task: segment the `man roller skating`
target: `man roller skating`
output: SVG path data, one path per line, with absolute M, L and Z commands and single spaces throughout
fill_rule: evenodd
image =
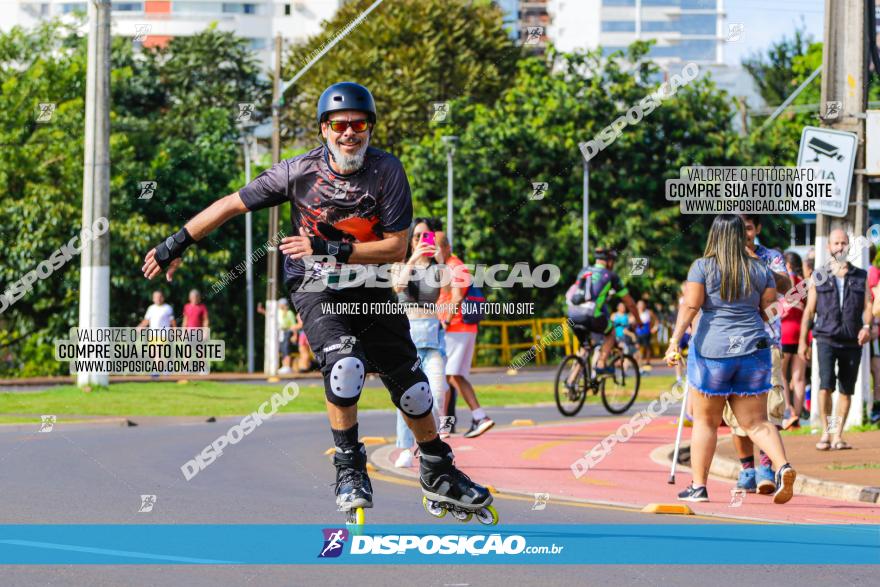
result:
M 335 313 L 333 308 L 368 308 L 394 302 L 391 288 L 364 285 L 362 280 L 343 279 L 342 263 L 362 275 L 376 274 L 376 265 L 402 261 L 407 247 L 407 233 L 412 220 L 412 199 L 406 174 L 397 157 L 368 145 L 377 117 L 373 97 L 364 86 L 346 81 L 328 87 L 318 100 L 317 119 L 325 144 L 304 154 L 275 164 L 238 192 L 219 199 L 147 254 L 142 272 L 150 280 L 166 269 L 169 281 L 186 248 L 234 216 L 290 201 L 294 237 L 283 237 L 280 249 L 285 256 L 285 285 L 321 367 L 324 378 L 327 409 L 335 445 L 337 506 L 355 523 L 363 522 L 363 508 L 372 508 L 372 487 L 366 471 L 367 456 L 358 434 L 357 405 L 367 372 L 377 372 L 390 393 L 393 404 L 401 410 L 421 449 L 420 474 L 425 510 L 439 518 L 450 510 L 457 519 L 467 521 L 475 512 L 482 523 L 497 523 L 490 493 L 454 467 L 452 449 L 439 438 L 432 412 L 433 398 L 410 337 L 408 320 L 404 314 Z

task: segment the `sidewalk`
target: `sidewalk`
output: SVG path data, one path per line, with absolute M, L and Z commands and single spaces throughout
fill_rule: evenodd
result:
M 554 498 L 586 501 L 640 508 L 650 503 L 677 503 L 676 496 L 690 481 L 689 469 L 679 466 L 674 487 L 667 483 L 670 470 L 669 463 L 656 456 L 674 442 L 676 429 L 672 416 L 655 420 L 627 442 L 615 445 L 605 459 L 579 479 L 574 478 L 570 465 L 629 419 L 631 415 L 624 418 L 576 419 L 568 423 L 497 429 L 473 440 L 454 435 L 449 441 L 455 450 L 457 464 L 474 479 L 494 486 L 500 493 L 518 493 L 533 497 L 535 493 L 549 493 L 551 507 Z M 754 519 L 771 522 L 806 523 L 880 523 L 880 508 L 876 504 L 860 503 L 797 495 L 786 505 L 774 505 L 770 496 L 749 494 L 738 507 L 731 507 L 731 492 L 735 481 L 712 476 L 707 483 L 711 502 L 688 504 L 695 513 Z M 404 470 L 392 468 L 398 451 L 390 446 L 374 453 L 374 464 L 387 471 L 412 476 L 417 474 L 415 468 Z M 690 437 L 690 429 L 684 428 L 683 441 Z
M 265 381 L 270 377 L 261 372 L 257 373 L 235 372 L 219 372 L 206 375 L 162 375 L 155 378 L 148 375 L 109 376 L 110 384 L 117 383 L 152 382 L 187 380 L 192 381 Z M 50 376 L 23 378 L 0 379 L 0 387 L 18 387 L 48 385 L 76 385 L 76 376 L 69 375 L 67 376 Z M 319 370 L 303 373 L 291 373 L 277 376 L 279 380 L 312 379 L 317 380 L 323 379 Z M 506 372 L 507 367 L 473 367 L 470 372 L 477 374 L 484 373 Z

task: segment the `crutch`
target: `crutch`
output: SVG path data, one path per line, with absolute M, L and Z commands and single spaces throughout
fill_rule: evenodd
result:
M 687 369 L 683 359 L 681 359 L 683 368 L 685 373 L 684 378 L 685 391 L 683 397 L 677 429 L 674 451 L 671 467 L 670 477 L 667 484 L 675 484 L 675 472 L 679 454 L 680 443 L 684 419 L 685 417 L 687 400 L 689 389 L 687 382 Z M 683 383 L 680 376 L 676 381 L 676 385 Z

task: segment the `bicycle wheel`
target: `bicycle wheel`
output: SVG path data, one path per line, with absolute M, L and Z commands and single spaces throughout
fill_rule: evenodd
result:
M 614 368 L 614 376 L 603 378 L 601 394 L 603 403 L 607 410 L 614 414 L 620 414 L 629 409 L 636 400 L 639 388 L 640 380 L 639 365 L 631 355 L 617 355 L 612 357 L 611 362 Z
M 557 406 L 561 414 L 568 417 L 575 416 L 580 410 L 585 402 L 587 391 L 587 372 L 585 362 L 577 355 L 568 355 L 562 361 L 557 371 L 555 382 L 555 398 Z M 577 368 L 578 374 L 573 373 Z

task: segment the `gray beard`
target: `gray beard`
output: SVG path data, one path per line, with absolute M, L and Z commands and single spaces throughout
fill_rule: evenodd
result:
M 363 165 L 367 148 L 369 145 L 369 137 L 362 141 L 361 147 L 357 152 L 352 155 L 343 154 L 335 142 L 328 141 L 327 146 L 333 156 L 336 166 L 339 167 L 342 173 L 351 173 L 360 169 Z

